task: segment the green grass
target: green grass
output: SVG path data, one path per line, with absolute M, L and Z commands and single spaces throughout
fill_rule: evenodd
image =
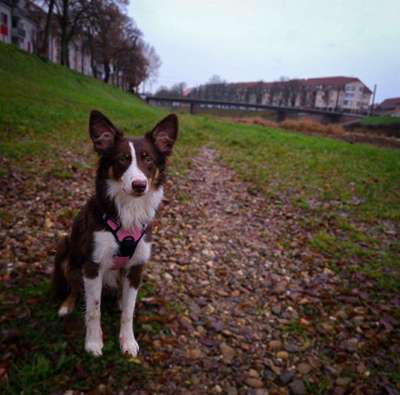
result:
M 49 302 L 52 298 L 48 281 L 41 281 L 6 291 L 2 289 L 3 302 L 0 311 L 3 318 L 10 313 L 6 295 L 12 295 L 11 301 L 18 297 L 18 305 L 13 311 L 15 316 L 2 322 L 1 343 L 7 343 L 7 338 L 4 334 L 15 333 L 18 347 L 14 351 L 8 382 L 0 385 L 0 393 L 19 394 L 39 394 L 50 393 L 59 389 L 90 390 L 101 384 L 110 385 L 108 378 L 113 377 L 111 385 L 114 391 L 129 383 L 136 383 L 136 388 L 152 377 L 154 371 L 145 367 L 140 359 L 127 359 L 122 357 L 119 347 L 118 334 L 119 314 L 116 297 L 105 298 L 102 308 L 102 326 L 105 339 L 102 358 L 92 357 L 82 351 L 84 338 L 83 317 L 83 306 L 78 305 L 73 314 L 64 320 L 56 316 L 57 306 Z M 135 333 L 141 344 L 142 354 L 146 352 L 146 342 L 140 340 L 142 332 L 159 334 L 163 328 L 156 322 L 142 324 L 135 322 Z M 145 296 L 155 294 L 151 287 L 145 284 L 139 293 L 139 301 Z M 147 306 L 141 306 L 141 313 L 149 316 L 155 314 Z
M 399 126 L 400 128 L 400 117 L 396 117 L 380 115 L 376 115 L 372 116 L 370 116 L 363 118 L 359 123 L 363 126 Z
M 325 202 L 339 202 L 344 208 L 358 213 L 365 219 L 382 218 L 400 220 L 400 150 L 384 149 L 362 144 L 351 144 L 327 138 L 309 136 L 256 126 L 234 125 L 228 123 L 213 121 L 214 128 L 219 131 L 213 135 L 213 144 L 220 151 L 222 159 L 231 165 L 247 181 L 251 181 L 268 196 L 278 197 L 285 193 L 294 202 L 305 202 L 315 199 Z
M 138 135 L 151 129 L 154 125 L 166 112 L 146 105 L 139 99 L 122 91 L 117 88 L 74 72 L 64 67 L 47 62 L 38 57 L 29 55 L 11 46 L 0 43 L 0 153 L 12 159 L 20 160 L 28 157 L 39 158 L 53 158 L 58 150 L 72 149 L 77 152 L 87 155 L 88 137 L 87 131 L 88 115 L 91 109 L 97 109 L 105 113 L 117 126 L 129 135 Z M 189 156 L 204 139 L 201 132 L 187 116 L 182 116 L 183 124 L 176 158 Z M 59 176 L 64 178 L 69 176 L 60 171 Z M 177 167 L 181 167 L 176 159 Z

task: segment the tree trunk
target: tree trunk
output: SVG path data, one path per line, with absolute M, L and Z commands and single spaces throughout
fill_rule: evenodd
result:
M 49 39 L 50 33 L 51 23 L 53 12 L 55 1 L 56 0 L 50 0 L 49 2 L 49 6 L 46 18 L 46 22 L 45 27 L 43 40 L 42 45 L 40 51 L 41 55 L 45 56 L 49 58 Z
M 69 43 L 68 36 L 69 12 L 69 0 L 63 0 L 63 7 L 61 19 L 61 64 L 66 66 L 69 67 L 69 50 L 68 45 Z
M 90 63 L 93 77 L 96 78 L 98 77 L 98 73 L 95 60 L 95 54 L 94 47 L 93 36 L 89 31 L 87 36 L 88 38 L 89 49 L 90 53 Z
M 104 76 L 103 81 L 106 83 L 108 83 L 110 75 L 110 65 L 108 61 L 104 61 Z

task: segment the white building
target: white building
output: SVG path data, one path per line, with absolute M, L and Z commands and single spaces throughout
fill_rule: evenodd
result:
M 333 111 L 335 110 L 357 112 L 364 112 L 368 110 L 369 105 L 372 92 L 362 81 L 355 77 L 336 76 L 334 77 L 329 77 L 289 80 L 270 82 L 250 82 L 227 84 L 224 91 L 229 93 L 229 100 L 243 101 L 244 102 L 280 106 L 313 108 Z M 219 97 L 214 97 L 214 99 L 219 99 Z
M 6 43 L 10 44 L 11 42 L 11 31 L 12 11 L 11 2 L 4 1 L 0 1 L 0 41 Z
M 16 45 L 20 48 L 33 54 L 37 40 L 37 27 L 34 21 L 31 17 L 28 9 L 26 0 L 13 1 L 9 0 L 0 0 L 0 40 L 6 43 L 12 43 Z

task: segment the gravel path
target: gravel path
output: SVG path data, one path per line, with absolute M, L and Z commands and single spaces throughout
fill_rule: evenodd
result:
M 167 324 L 171 335 L 154 339 L 146 359 L 152 360 L 152 354 L 161 366 L 159 383 L 151 383 L 149 390 L 159 393 L 200 394 L 212 393 L 243 394 L 285 394 L 326 393 L 343 394 L 352 392 L 363 394 L 382 393 L 376 387 L 382 379 L 375 376 L 371 379 L 372 361 L 368 359 L 380 346 L 386 347 L 387 337 L 394 327 L 381 321 L 382 306 L 372 305 L 365 291 L 373 285 L 361 277 L 350 280 L 341 278 L 328 268 L 322 257 L 309 251 L 305 246 L 308 234 L 298 224 L 299 213 L 285 200 L 271 201 L 263 197 L 248 184 L 239 180 L 235 173 L 218 162 L 215 151 L 203 148 L 193 162 L 193 166 L 188 175 L 180 178 L 178 183 L 167 188 L 170 200 L 165 207 L 155 242 L 155 256 L 147 271 L 147 277 L 157 284 L 156 293 L 174 307 L 176 317 Z M 356 281 L 359 287 L 352 287 L 352 281 Z

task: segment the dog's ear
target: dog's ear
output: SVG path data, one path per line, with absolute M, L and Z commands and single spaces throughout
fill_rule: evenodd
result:
M 158 123 L 154 128 L 149 134 L 153 143 L 158 151 L 162 154 L 166 156 L 171 155 L 173 146 L 177 138 L 178 130 L 178 117 L 174 114 L 170 114 Z
M 89 125 L 89 132 L 94 146 L 94 150 L 101 155 L 114 145 L 116 140 L 123 137 L 123 134 L 113 125 L 111 121 L 100 112 L 96 110 L 92 110 L 90 114 Z

